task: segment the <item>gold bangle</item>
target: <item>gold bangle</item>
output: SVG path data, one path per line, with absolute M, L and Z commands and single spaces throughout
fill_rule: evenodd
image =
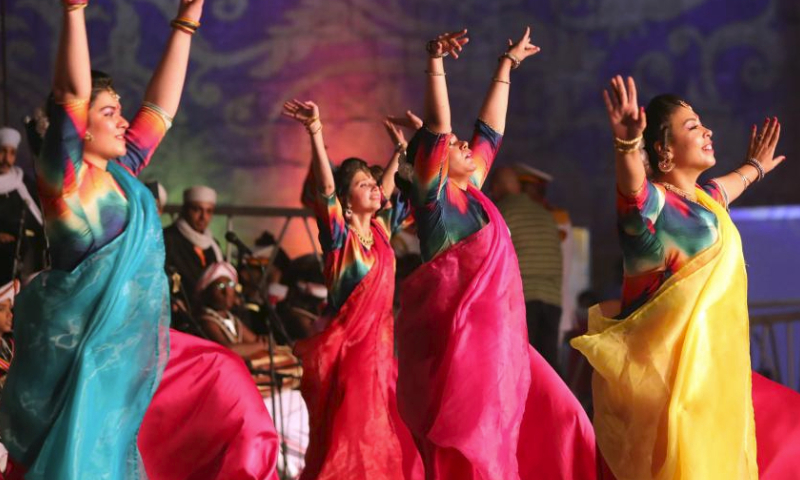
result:
M 311 126 L 312 124 L 308 125 L 306 128 L 309 134 L 312 136 L 318 133 L 322 130 L 323 126 L 321 122 L 319 122 L 319 127 L 316 129 L 312 131 Z
M 170 26 L 173 28 L 179 29 L 187 33 L 192 34 L 196 33 L 197 27 L 187 23 L 175 19 L 170 22 Z
M 736 169 L 732 172 L 738 174 L 741 179 L 742 179 L 744 187 L 744 190 L 748 188 L 750 184 L 750 181 L 740 170 Z
M 508 58 L 512 63 L 512 69 L 516 69 L 520 66 L 521 62 L 518 58 L 509 52 L 505 52 L 500 56 L 498 60 L 503 60 L 501 59 Z
M 85 8 L 88 6 L 88 2 L 84 2 L 84 3 L 75 4 L 65 5 L 67 12 L 71 12 Z
M 304 121 L 303 122 L 304 126 L 308 127 L 310 126 L 316 121 L 320 120 L 320 117 L 318 116 L 314 116 Z
M 178 25 L 172 25 L 173 29 L 182 31 L 185 33 L 189 34 L 190 36 L 194 34 L 196 32 L 195 31 L 187 27 L 182 26 Z
M 615 145 L 624 146 L 638 146 L 641 142 L 643 138 L 643 134 L 636 137 L 636 138 L 628 140 L 622 139 L 618 137 L 615 137 L 614 140 Z
M 434 72 L 427 70 L 424 72 L 430 76 L 446 76 L 446 72 Z
M 186 17 L 177 17 L 177 18 L 173 20 L 187 24 L 187 26 L 190 26 L 195 28 L 199 28 L 201 24 L 198 22 L 193 20 Z
M 501 79 L 496 77 L 494 77 L 492 78 L 493 82 L 503 83 L 509 85 L 510 85 L 510 81 Z

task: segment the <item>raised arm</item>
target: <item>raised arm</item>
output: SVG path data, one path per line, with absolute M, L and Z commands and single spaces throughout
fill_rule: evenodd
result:
M 785 156 L 774 157 L 781 130 L 781 126 L 777 118 L 773 117 L 772 119 L 766 118 L 761 133 L 758 133 L 756 125 L 752 125 L 751 134 L 746 163 L 726 175 L 713 179 L 722 186 L 727 196 L 728 203 L 732 203 L 751 185 L 761 179 L 765 174 L 770 172 L 784 160 Z
M 644 108 L 638 105 L 637 93 L 635 83 L 632 77 L 628 77 L 626 82 L 621 76 L 617 75 L 610 82 L 610 91 L 604 90 L 603 95 L 614 139 L 616 154 L 616 173 L 617 187 L 624 196 L 639 191 L 644 184 L 646 177 L 646 172 L 641 155 L 642 135 L 646 126 L 646 121 Z
M 58 48 L 56 58 L 55 71 L 53 83 L 53 95 L 56 103 L 69 103 L 78 100 L 89 100 L 91 93 L 91 68 L 84 12 L 89 0 L 72 0 L 64 2 L 64 10 Z
M 510 71 L 518 67 L 523 60 L 539 52 L 540 48 L 530 43 L 530 27 L 527 27 L 521 39 L 515 45 L 510 39 L 508 40 L 509 48 L 500 58 L 479 115 L 479 118 L 497 132 L 503 134 L 505 128 L 510 86 Z
M 395 188 L 395 175 L 399 167 L 401 157 L 404 155 L 407 148 L 407 142 L 404 134 L 400 127 L 403 126 L 413 129 L 415 131 L 422 127 L 422 120 L 409 110 L 405 112 L 405 117 L 387 117 L 384 121 L 384 125 L 389 136 L 394 146 L 394 152 L 389 162 L 385 168 L 384 174 L 381 181 L 381 186 L 385 195 L 390 198 Z
M 176 18 L 172 23 L 173 28 L 163 55 L 146 89 L 144 101 L 157 106 L 169 117 L 174 117 L 177 112 L 185 81 L 189 58 L 192 34 L 194 30 L 198 27 L 202 12 L 204 0 L 181 0 Z
M 318 191 L 326 197 L 333 195 L 335 191 L 334 177 L 328 156 L 325 148 L 318 105 L 310 101 L 301 102 L 295 99 L 285 103 L 283 107 L 283 115 L 292 118 L 305 125 L 311 139 L 312 149 L 312 162 L 311 167 Z
M 452 54 L 454 58 L 458 59 L 458 54 L 469 40 L 466 36 L 467 29 L 461 31 L 443 34 L 427 43 L 428 59 L 426 72 L 427 76 L 424 105 L 424 121 L 428 128 L 437 133 L 449 133 L 451 129 L 451 117 L 443 59 L 447 55 Z

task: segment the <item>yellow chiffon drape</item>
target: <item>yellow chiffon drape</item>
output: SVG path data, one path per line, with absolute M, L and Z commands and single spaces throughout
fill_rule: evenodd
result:
M 719 238 L 714 244 L 694 257 L 664 284 L 646 304 L 622 320 L 605 317 L 599 305 L 590 309 L 589 333 L 573 340 L 572 345 L 586 356 L 593 368 L 594 423 L 598 445 L 607 463 L 618 480 L 722 480 L 757 479 L 755 427 L 752 401 L 747 302 L 747 280 L 739 234 L 725 209 L 701 190 L 697 189 L 698 202 L 718 216 Z

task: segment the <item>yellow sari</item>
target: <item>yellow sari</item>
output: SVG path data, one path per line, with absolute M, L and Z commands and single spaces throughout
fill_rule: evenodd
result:
M 663 284 L 647 303 L 622 320 L 605 317 L 599 305 L 590 309 L 589 332 L 570 343 L 585 355 L 593 368 L 594 423 L 598 446 L 617 480 L 715 480 L 758 479 L 754 415 L 752 402 L 747 301 L 747 281 L 739 234 L 725 209 L 698 187 L 698 202 L 717 216 L 720 236 L 714 244 L 697 255 Z

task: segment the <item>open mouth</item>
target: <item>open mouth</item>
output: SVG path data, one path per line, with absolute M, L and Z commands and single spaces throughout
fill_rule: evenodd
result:
M 705 152 L 709 153 L 713 153 L 714 151 L 713 147 L 711 143 L 708 144 L 703 146 L 702 149 Z

